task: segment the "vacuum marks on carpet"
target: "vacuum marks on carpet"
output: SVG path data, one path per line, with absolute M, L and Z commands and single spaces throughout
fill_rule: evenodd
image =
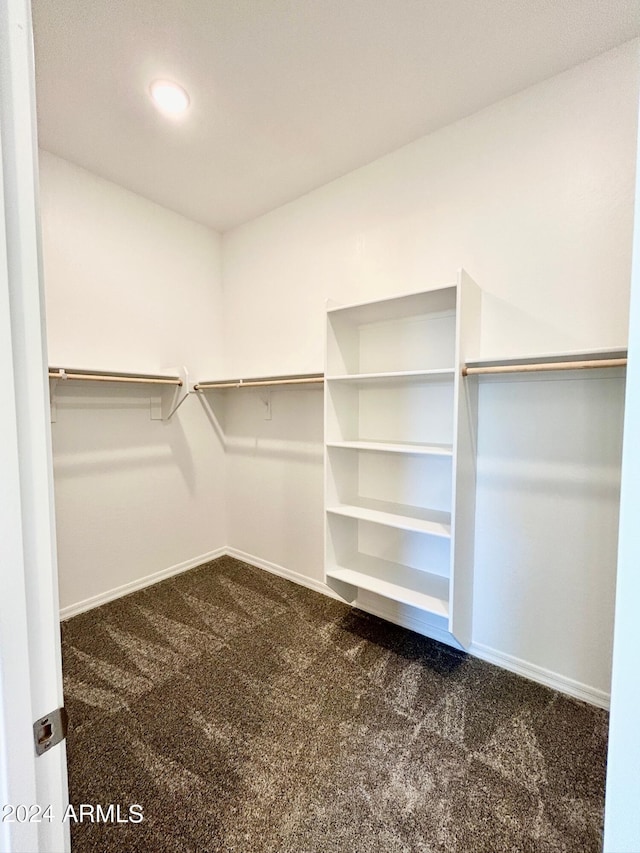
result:
M 65 699 L 70 716 L 68 747 L 71 803 L 120 804 L 123 815 L 132 803 L 143 806 L 143 823 L 79 823 L 72 826 L 73 852 L 213 853 L 217 851 L 249 853 L 536 853 L 599 851 L 601 842 L 608 714 L 235 560 L 225 557 L 63 623 Z

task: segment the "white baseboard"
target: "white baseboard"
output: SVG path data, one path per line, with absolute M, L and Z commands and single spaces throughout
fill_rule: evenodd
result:
M 478 643 L 472 643 L 466 653 L 584 702 L 609 710 L 610 696 L 605 692 L 536 665 Z M 226 554 L 248 564 L 265 570 L 318 592 L 343 602 L 345 601 L 325 584 L 278 565 L 233 548 L 226 548 Z M 365 609 L 358 604 L 358 608 L 398 625 L 462 650 L 450 633 L 405 613 L 401 618 L 381 606 L 368 605 Z
M 248 564 L 267 571 L 344 603 L 349 604 L 330 587 L 323 582 L 311 579 L 301 574 L 234 548 L 226 548 L 226 554 Z M 351 606 L 423 635 L 461 649 L 450 633 L 427 623 L 408 614 L 404 614 L 400 617 L 390 609 L 386 610 L 384 606 L 357 603 Z
M 203 564 L 226 554 L 228 549 L 222 547 L 152 574 L 125 584 L 63 608 L 60 611 L 60 617 L 62 621 L 143 588 L 150 586 L 163 580 Z
M 610 703 L 610 694 L 529 662 L 504 653 L 479 643 L 473 643 L 468 651 L 474 656 L 519 675 L 577 699 L 604 709 L 608 711 Z
M 340 601 L 344 600 L 323 582 L 313 579 L 274 563 L 262 559 L 234 548 L 229 547 L 225 549 L 225 554 L 248 564 L 289 580 L 293 582 Z
M 279 565 L 231 547 L 222 547 L 108 591 L 63 608 L 60 612 L 60 619 L 64 620 L 193 568 L 222 556 L 229 556 L 337 600 L 345 602 L 338 594 L 323 582 L 308 577 Z M 565 676 L 479 643 L 473 643 L 467 652 L 478 658 L 577 699 L 608 710 L 611 696 L 604 691 L 576 681 Z M 457 648 L 461 648 L 448 632 L 406 614 L 401 617 L 379 605 L 358 608 L 386 620 Z

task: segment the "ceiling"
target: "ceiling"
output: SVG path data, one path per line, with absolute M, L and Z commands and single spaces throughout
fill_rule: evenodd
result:
M 196 221 L 224 231 L 291 200 L 428 133 L 630 39 L 640 32 L 639 0 L 134 0 L 33 0 L 40 146 Z M 182 121 L 169 120 L 156 111 L 147 95 L 149 83 L 156 78 L 171 78 L 189 90 L 192 106 Z

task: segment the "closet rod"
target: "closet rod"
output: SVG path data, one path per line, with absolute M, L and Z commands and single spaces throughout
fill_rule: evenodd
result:
M 280 378 L 276 377 L 265 379 L 254 379 L 200 383 L 194 384 L 194 390 L 221 389 L 273 386 L 292 385 L 315 384 L 324 382 L 324 376 L 321 374 L 304 377 L 284 377 Z
M 49 378 L 107 382 L 150 384 L 182 386 L 183 382 L 179 377 L 168 377 L 164 378 L 156 377 L 151 377 L 114 374 L 97 374 L 68 372 L 64 370 L 56 371 L 49 370 Z
M 627 358 L 612 358 L 610 359 L 598 359 L 574 361 L 512 364 L 472 367 L 465 366 L 462 371 L 463 376 L 510 373 L 591 369 L 622 367 L 627 365 Z

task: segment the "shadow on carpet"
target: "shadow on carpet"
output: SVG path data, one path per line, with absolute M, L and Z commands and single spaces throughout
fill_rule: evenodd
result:
M 120 821 L 72 823 L 73 853 L 213 853 L 217 851 L 251 853 L 542 853 L 601 850 L 608 714 L 233 559 L 225 557 L 62 623 L 65 699 L 70 718 L 68 745 L 70 800 L 78 813 L 80 804 L 120 806 Z M 145 820 L 127 823 L 131 804 L 139 804 Z

